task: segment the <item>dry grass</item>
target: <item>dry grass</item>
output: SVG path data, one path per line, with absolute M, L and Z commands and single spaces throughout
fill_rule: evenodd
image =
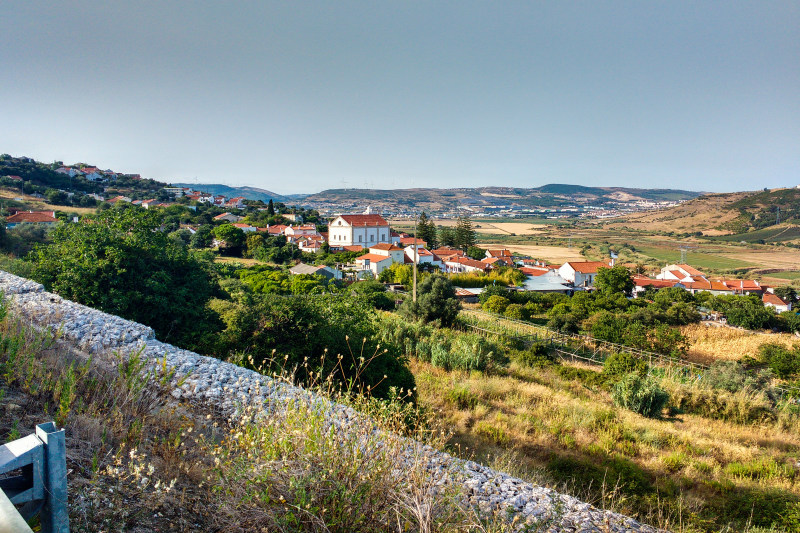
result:
M 50 204 L 42 199 L 27 194 L 23 194 L 5 189 L 0 189 L 0 198 L 11 199 L 21 198 L 23 202 L 28 204 L 30 210 L 48 210 L 61 211 L 83 215 L 96 213 L 96 209 L 83 207 L 63 206 Z
M 762 333 L 726 327 L 707 326 L 703 324 L 694 324 L 681 327 L 681 333 L 687 336 L 690 346 L 687 356 L 694 361 L 707 364 L 719 360 L 738 360 L 745 356 L 756 356 L 761 345 L 768 343 L 774 343 L 781 344 L 789 348 L 800 345 L 800 339 L 790 334 L 782 334 Z
M 744 494 L 766 494 L 778 489 L 800 498 L 800 476 L 793 475 L 794 454 L 800 443 L 797 420 L 768 423 L 760 426 L 739 424 L 687 414 L 655 421 L 614 406 L 605 390 L 562 379 L 550 368 L 534 370 L 511 365 L 512 377 L 446 372 L 415 360 L 411 366 L 417 379 L 420 401 L 436 409 L 455 432 L 450 442 L 456 451 L 480 461 L 512 469 L 511 473 L 540 484 L 548 484 L 603 507 L 611 508 L 664 528 L 679 531 L 712 531 L 725 524 L 726 517 L 714 516 L 714 509 L 725 505 L 726 496 L 715 487 Z
M 508 249 L 512 252 L 529 256 L 533 258 L 544 260 L 553 264 L 562 264 L 569 261 L 586 261 L 587 259 L 581 255 L 579 248 L 575 247 L 571 248 L 567 247 L 540 245 L 501 244 L 479 243 L 478 246 L 485 248 L 493 248 L 502 247 Z

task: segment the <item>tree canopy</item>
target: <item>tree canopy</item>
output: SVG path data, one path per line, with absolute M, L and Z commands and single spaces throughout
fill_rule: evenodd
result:
M 203 325 L 213 320 L 204 307 L 213 293 L 213 284 L 207 265 L 160 229 L 160 219 L 156 213 L 127 208 L 106 210 L 79 223 L 60 224 L 52 233 L 52 243 L 38 246 L 27 258 L 34 263 L 33 277 L 50 289 L 67 298 L 98 309 L 149 325 L 153 328 L 160 339 L 190 347 L 197 347 L 205 330 Z

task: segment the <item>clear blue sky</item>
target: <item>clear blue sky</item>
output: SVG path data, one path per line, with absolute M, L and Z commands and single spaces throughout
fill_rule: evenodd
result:
M 260 186 L 280 193 L 313 192 L 332 187 L 463 187 L 497 185 L 528 187 L 554 183 L 724 191 L 800 185 L 800 1 L 470 2 L 365 1 L 141 2 L 4 0 L 0 8 L 0 151 L 47 161 L 86 162 L 164 180 Z

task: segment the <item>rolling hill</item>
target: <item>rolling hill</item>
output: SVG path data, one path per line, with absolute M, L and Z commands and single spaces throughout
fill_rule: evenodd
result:
M 249 186 L 236 187 L 220 184 L 175 183 L 171 185 L 178 187 L 189 187 L 216 195 L 223 195 L 230 198 L 240 196 L 250 200 L 261 200 L 266 203 L 271 199 L 274 201 L 286 203 L 293 203 L 291 199 L 268 190 Z
M 461 206 L 535 208 L 556 208 L 587 205 L 608 206 L 640 201 L 676 201 L 694 199 L 702 193 L 690 191 L 661 189 L 637 189 L 618 187 L 588 187 L 564 184 L 550 184 L 536 188 L 489 187 L 442 189 L 424 188 L 384 190 L 364 189 L 331 189 L 307 196 L 303 202 L 312 205 L 362 206 L 367 204 L 386 211 L 396 211 L 404 209 L 424 209 L 431 212 L 453 209 Z
M 741 192 L 704 195 L 674 207 L 662 210 L 635 214 L 607 223 L 607 227 L 627 227 L 639 230 L 681 233 L 694 233 L 701 232 L 705 235 L 722 238 L 729 241 L 743 241 L 754 242 L 760 240 L 772 241 L 783 240 L 793 240 L 797 238 L 796 226 L 800 223 L 800 188 L 749 192 Z

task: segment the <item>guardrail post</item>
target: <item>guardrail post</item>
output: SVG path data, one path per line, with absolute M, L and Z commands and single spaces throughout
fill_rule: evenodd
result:
M 45 445 L 45 489 L 47 496 L 40 517 L 43 532 L 58 533 L 69 533 L 69 517 L 67 505 L 68 498 L 67 489 L 66 455 L 65 442 L 65 429 L 58 430 L 53 422 L 48 422 L 36 426 L 36 435 Z

